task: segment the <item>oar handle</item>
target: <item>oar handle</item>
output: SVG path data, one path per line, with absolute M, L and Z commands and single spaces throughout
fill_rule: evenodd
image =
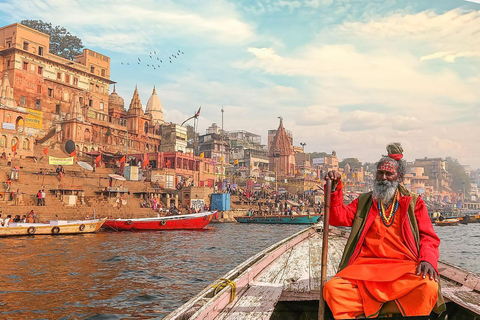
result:
M 321 270 L 320 289 L 319 310 L 318 319 L 323 320 L 325 316 L 325 301 L 323 295 L 323 289 L 326 283 L 327 273 L 328 243 L 329 223 L 330 207 L 330 203 L 332 187 L 332 180 L 328 179 L 326 182 L 324 193 L 324 211 L 323 232 L 322 251 Z

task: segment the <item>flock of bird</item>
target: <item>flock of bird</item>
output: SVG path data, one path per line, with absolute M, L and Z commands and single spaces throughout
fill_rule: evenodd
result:
M 168 60 L 166 59 L 161 60 L 156 51 L 154 51 L 150 52 L 149 57 L 150 58 L 143 58 L 143 62 L 140 57 L 136 57 L 138 61 L 132 62 L 133 66 L 135 62 L 139 65 L 145 65 L 150 68 L 157 70 L 164 66 L 168 63 L 172 64 L 175 59 L 177 59 L 182 55 L 184 55 L 184 51 L 178 50 L 176 52 L 168 56 Z M 131 62 L 123 62 L 122 60 L 121 65 L 125 65 L 130 66 Z

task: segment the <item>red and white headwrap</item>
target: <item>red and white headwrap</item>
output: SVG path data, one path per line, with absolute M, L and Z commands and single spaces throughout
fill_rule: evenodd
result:
M 385 171 L 389 172 L 396 173 L 397 166 L 392 162 L 394 161 L 386 161 L 378 165 L 377 171 Z
M 388 154 L 388 158 L 389 157 L 397 161 L 401 160 L 403 158 L 403 154 Z

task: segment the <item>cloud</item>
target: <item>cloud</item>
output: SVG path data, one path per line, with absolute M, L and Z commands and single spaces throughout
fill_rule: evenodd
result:
M 151 46 L 163 39 L 193 39 L 202 42 L 220 43 L 225 46 L 234 46 L 253 40 L 255 36 L 252 26 L 241 20 L 233 5 L 221 0 L 203 1 L 201 6 L 176 5 L 171 2 L 158 3 L 154 1 L 144 1 L 140 7 L 135 1 L 121 2 L 113 0 L 107 0 L 99 2 L 92 6 L 84 1 L 41 1 L 7 0 L 0 10 L 7 14 L 13 14 L 14 18 L 18 20 L 32 18 L 31 14 L 35 11 L 35 18 L 63 26 L 79 37 L 83 39 L 86 45 L 116 51 L 125 50 L 125 46 L 120 46 L 122 38 L 129 40 L 125 45 L 132 45 L 132 39 L 136 39 L 136 46 Z M 8 5 L 15 6 L 15 10 L 6 12 Z
M 375 129 L 385 126 L 385 115 L 379 113 L 362 111 L 360 110 L 356 110 L 347 116 L 347 117 L 343 122 L 341 126 L 341 131 L 361 131 Z
M 316 126 L 328 124 L 337 122 L 339 119 L 339 112 L 337 108 L 327 107 L 329 106 L 323 106 L 313 105 L 302 109 L 299 113 L 295 120 L 295 124 L 302 126 Z
M 454 63 L 456 59 L 456 58 L 467 57 L 480 57 L 480 52 L 438 52 L 433 54 L 422 56 L 420 60 L 422 61 L 438 59 L 442 59 L 447 62 Z
M 395 116 L 391 122 L 392 128 L 396 130 L 403 131 L 407 131 L 416 130 L 422 128 L 422 124 L 416 117 L 408 116 Z

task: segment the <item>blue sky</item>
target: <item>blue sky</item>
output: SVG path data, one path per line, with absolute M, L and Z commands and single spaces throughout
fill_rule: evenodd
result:
M 406 161 L 421 157 L 454 157 L 475 168 L 480 168 L 480 89 L 480 4 L 466 1 L 343 0 L 288 0 L 230 1 L 220 0 L 142 1 L 103 0 L 99 1 L 27 0 L 1 0 L 0 5 L 0 23 L 5 25 L 25 19 L 37 19 L 63 26 L 82 39 L 85 46 L 111 57 L 111 79 L 117 82 L 117 91 L 128 105 L 137 84 L 144 106 L 155 86 L 163 105 L 166 121 L 180 123 L 202 106 L 199 130 L 201 134 L 213 122 L 221 124 L 221 107 L 225 109 L 225 130 L 245 130 L 260 134 L 265 144 L 267 131 L 278 127 L 278 116 L 282 116 L 286 128 L 293 132 L 295 145 L 306 142 L 306 152 L 336 150 L 339 158 L 356 157 L 364 161 L 376 161 L 389 142 L 398 141 L 404 145 Z

